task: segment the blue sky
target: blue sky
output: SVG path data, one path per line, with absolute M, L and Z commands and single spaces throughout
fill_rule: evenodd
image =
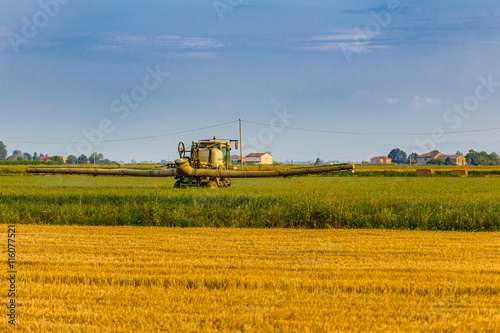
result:
M 93 145 L 108 158 L 125 161 L 129 159 L 158 161 L 175 155 L 178 141 L 188 142 L 216 135 L 221 138 L 239 138 L 237 118 L 242 118 L 245 153 L 270 150 L 277 160 L 359 160 L 389 153 L 392 148 L 425 152 L 436 148 L 447 154 L 470 149 L 500 152 L 500 130 L 457 133 L 448 133 L 500 127 L 500 2 L 491 0 L 475 1 L 261 1 L 240 0 L 192 1 L 102 1 L 55 0 L 29 1 L 0 0 L 0 141 L 4 141 L 10 153 L 15 149 L 52 155 L 87 154 Z M 227 122 L 233 123 L 191 132 L 177 133 Z M 339 134 L 334 132 L 390 134 L 421 134 L 399 135 Z M 171 135 L 139 140 L 122 140 L 163 134 Z

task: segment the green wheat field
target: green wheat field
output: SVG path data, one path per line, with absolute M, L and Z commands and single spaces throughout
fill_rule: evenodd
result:
M 256 179 L 234 179 L 233 187 L 213 190 L 201 189 L 173 189 L 173 178 L 142 178 L 120 177 L 7 175 L 0 177 L 0 218 L 3 223 L 18 224 L 137 226 L 198 227 L 289 228 L 323 229 L 328 228 L 366 228 L 423 230 L 498 231 L 500 226 L 500 178 L 496 177 L 325 177 L 315 176 L 307 177 Z

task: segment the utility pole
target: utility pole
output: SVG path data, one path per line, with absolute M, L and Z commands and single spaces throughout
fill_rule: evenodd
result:
M 241 170 L 243 170 L 243 156 L 242 149 L 243 151 L 242 137 L 242 133 L 241 118 L 239 118 L 239 126 L 240 144 L 240 158 Z
M 410 147 L 410 168 L 412 165 L 412 157 L 411 144 Z

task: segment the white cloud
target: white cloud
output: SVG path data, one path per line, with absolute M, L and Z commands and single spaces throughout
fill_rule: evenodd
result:
M 434 98 L 426 97 L 421 97 L 417 95 L 415 97 L 414 95 L 412 102 L 410 102 L 410 106 L 411 105 L 418 108 L 422 106 L 422 104 L 439 105 L 443 104 L 444 102 L 443 100 Z
M 385 98 L 385 102 L 388 104 L 397 104 L 400 100 L 401 99 L 391 98 Z
M 193 50 L 210 50 L 225 47 L 225 45 L 212 39 L 200 37 L 188 37 L 176 35 L 155 35 L 151 36 L 130 34 L 131 33 L 121 33 L 110 32 L 102 34 L 102 44 L 94 47 L 97 50 L 119 50 L 136 48 L 149 47 L 157 49 L 170 49 Z
M 413 107 L 420 108 L 421 106 L 421 97 L 419 96 L 414 96 L 412 102 L 410 102 L 410 105 L 415 106 Z
M 339 51 L 353 53 L 367 53 L 377 49 L 386 49 L 391 47 L 388 45 L 380 44 L 376 44 L 373 38 L 364 33 L 359 29 L 335 29 L 325 34 L 317 35 L 300 40 L 296 40 L 295 43 L 298 44 L 295 49 L 309 51 Z
M 173 55 L 173 57 L 178 58 L 184 58 L 203 59 L 214 59 L 218 58 L 217 54 L 213 52 L 181 52 L 183 53 L 178 53 Z
M 425 97 L 424 100 L 427 104 L 431 104 L 438 105 L 445 103 L 443 101 L 439 99 L 429 98 L 430 97 Z

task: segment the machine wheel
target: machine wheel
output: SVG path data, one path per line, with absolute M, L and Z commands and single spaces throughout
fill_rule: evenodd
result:
M 180 180 L 177 180 L 174 184 L 174 188 L 180 188 L 181 187 L 181 183 Z
M 209 188 L 213 189 L 218 188 L 217 182 L 215 181 L 211 180 L 209 181 L 205 184 L 206 189 L 207 188 Z
M 181 159 L 184 155 L 185 151 L 185 146 L 183 142 L 181 142 L 183 141 L 179 142 L 178 147 L 178 151 Z

